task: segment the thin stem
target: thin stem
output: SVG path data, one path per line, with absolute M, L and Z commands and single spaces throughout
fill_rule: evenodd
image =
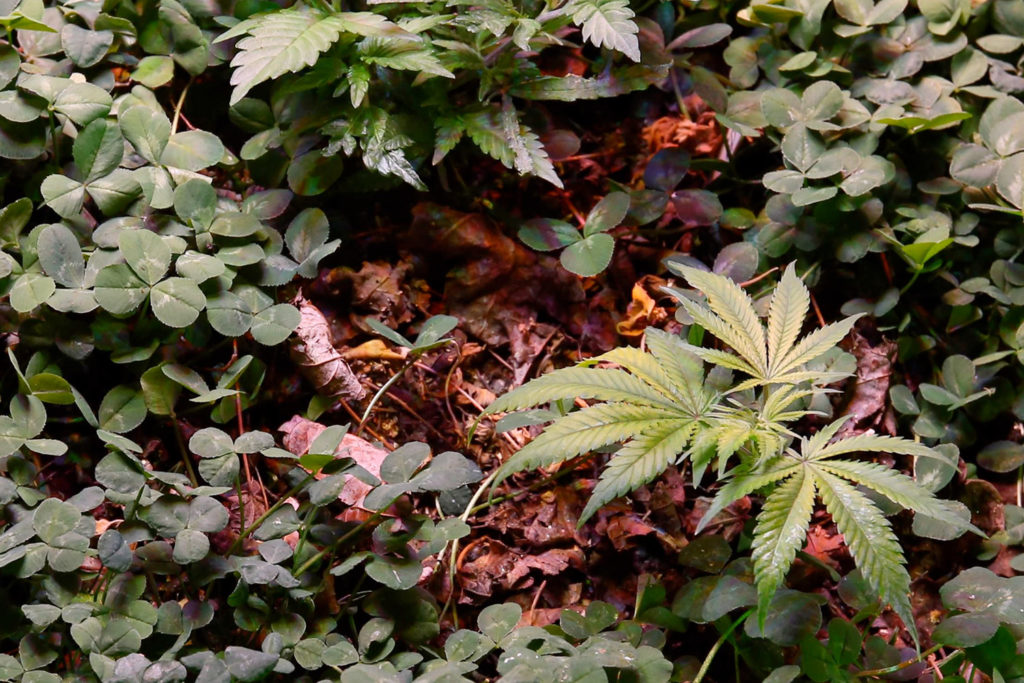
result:
M 306 543 L 312 524 L 313 519 L 318 509 L 315 505 L 311 505 L 302 522 L 302 532 L 296 544 L 294 551 L 295 556 L 298 557 L 300 551 Z
M 706 656 L 698 672 L 691 683 L 700 683 L 707 673 L 713 660 L 717 653 L 735 629 L 755 612 L 752 608 L 744 613 L 726 629 L 722 633 Z
M 574 470 L 574 468 L 566 467 L 555 473 L 547 476 L 526 487 L 520 488 L 507 494 L 489 499 L 485 502 L 475 506 L 470 512 L 471 516 L 476 514 L 493 506 L 514 498 L 524 493 L 531 492 L 548 485 L 562 478 Z
M 914 270 L 910 279 L 900 290 L 901 295 L 905 293 L 915 283 L 919 276 L 923 271 L 919 268 Z
M 1024 494 L 1024 465 L 1022 465 L 1018 468 L 1017 475 L 1016 498 L 1016 503 L 1018 507 L 1022 507 L 1022 494 Z
M 361 432 L 372 410 L 376 404 L 393 384 L 415 363 L 419 354 L 410 354 L 409 360 L 388 381 L 383 384 L 373 397 L 363 414 L 358 428 L 354 435 L 358 436 Z
M 186 96 L 193 81 L 190 79 L 183 88 L 175 107 L 171 124 L 171 134 L 173 135 L 177 130 L 179 120 Z
M 139 489 L 133 502 L 130 508 L 126 510 L 125 521 L 131 521 L 136 517 L 139 505 L 145 487 L 143 484 Z
M 241 487 L 240 476 L 236 475 L 236 489 L 239 508 L 239 527 L 240 531 L 245 525 L 245 505 Z
M 458 625 L 457 609 L 453 599 L 455 591 L 456 571 L 459 543 L 456 538 L 452 543 L 451 551 L 449 557 L 449 577 L 451 585 L 451 590 L 448 598 L 441 612 L 442 617 L 451 605 L 453 622 Z M 488 489 L 498 473 L 497 469 L 485 479 L 474 493 L 459 519 L 465 522 L 477 511 L 476 505 L 484 491 Z M 443 556 L 445 552 L 444 547 L 438 555 Z
M 240 532 L 238 537 L 228 551 L 229 555 L 234 554 L 239 548 L 247 535 L 257 528 L 268 518 L 273 514 L 292 497 L 297 493 L 313 478 L 313 474 L 309 474 L 301 482 L 293 487 L 257 518 L 246 528 L 243 520 L 240 521 Z
M 49 113 L 49 122 L 54 151 L 54 155 L 53 159 L 55 167 L 59 172 L 61 167 L 60 162 L 60 136 L 57 129 L 54 112 L 51 110 Z
M 234 396 L 234 400 L 237 423 L 238 436 L 240 437 L 245 431 L 242 406 L 241 401 L 241 376 L 239 376 L 233 386 L 237 392 Z M 246 485 L 251 489 L 251 484 L 253 477 L 248 453 L 243 453 L 242 456 L 243 465 L 246 478 Z M 237 338 L 233 342 L 233 352 L 232 359 L 228 367 L 233 364 L 238 355 L 238 349 Z M 267 505 L 266 491 L 261 487 L 265 506 Z M 241 523 L 244 527 L 244 517 Z
M 863 678 L 883 676 L 895 673 L 915 664 L 922 661 L 930 655 L 938 651 L 943 646 L 937 645 L 922 652 L 913 658 L 888 667 L 861 671 L 853 675 L 857 678 Z
M 193 487 L 199 487 L 199 481 L 193 468 L 187 447 L 186 447 L 180 424 L 175 416 L 172 412 L 171 416 L 174 426 L 174 432 L 176 439 L 182 458 L 183 463 Z
M 383 517 L 383 512 L 390 504 L 377 511 L 371 516 L 349 531 L 336 541 L 318 552 L 292 572 L 293 576 L 298 576 L 309 570 L 313 565 L 336 548 L 342 545 L 368 526 L 368 525 L 377 521 Z

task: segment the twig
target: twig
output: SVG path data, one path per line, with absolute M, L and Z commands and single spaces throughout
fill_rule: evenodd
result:
M 778 265 L 753 278 L 749 280 L 739 283 L 739 287 L 745 287 L 756 283 L 765 278 L 775 271 L 779 270 Z
M 456 387 L 456 390 L 472 404 L 476 408 L 482 413 L 486 410 L 470 395 L 465 390 L 460 387 Z M 521 447 L 507 432 L 504 432 L 500 435 L 508 441 L 512 448 L 517 449 Z
M 444 383 L 444 394 L 445 404 L 452 422 L 453 429 L 459 430 L 459 424 L 451 401 L 450 392 L 450 386 L 452 377 L 455 371 L 461 363 L 463 358 L 461 347 L 457 347 L 458 356 L 446 375 Z M 462 441 L 462 436 L 460 433 L 459 440 Z
M 252 524 L 246 527 L 244 519 L 240 519 L 239 535 L 229 549 L 228 555 L 234 554 L 239 548 L 247 535 L 257 528 L 293 496 L 297 493 L 313 478 L 313 474 L 309 474 L 301 482 L 293 487 L 263 513 L 254 520 Z
M 387 396 L 400 407 L 422 423 L 432 432 L 441 439 L 449 438 L 439 430 L 431 423 L 424 418 L 403 400 L 399 398 L 390 392 L 387 392 Z M 379 397 L 398 376 L 398 374 L 389 380 L 386 384 L 381 387 L 377 394 Z M 365 421 L 368 416 L 369 408 L 363 416 L 359 429 L 357 429 L 356 435 L 359 434 Z
M 362 428 L 378 441 L 388 447 L 389 449 L 394 450 L 395 446 L 394 442 L 375 431 L 367 425 Z M 344 399 L 339 399 L 339 402 L 349 415 L 358 423 L 360 419 L 360 417 L 350 405 Z
M 472 516 L 484 510 L 507 501 L 515 498 L 523 494 L 537 490 L 557 481 L 576 469 L 573 467 L 563 467 L 562 469 L 537 481 L 530 485 L 500 496 L 490 498 L 485 502 L 475 506 L 471 511 Z
M 820 327 L 825 327 L 826 323 L 821 311 L 813 294 L 810 294 L 810 300 L 817 319 Z
M 459 555 L 458 551 L 459 541 L 456 539 L 451 542 L 452 546 L 449 557 L 449 577 L 451 585 L 451 589 L 448 599 L 440 612 L 440 616 L 444 615 L 450 605 L 452 609 L 453 622 L 457 625 L 458 619 L 454 599 L 456 583 L 456 568 Z M 478 488 L 474 493 L 460 517 L 463 522 L 467 522 L 470 517 L 479 499 L 490 486 L 499 470 L 495 470 L 483 480 Z M 438 556 L 444 555 L 446 549 L 442 549 Z
M 922 661 L 930 655 L 938 651 L 942 645 L 936 645 L 921 653 L 915 657 L 892 666 L 875 669 L 861 671 L 854 674 L 854 678 L 864 678 L 884 676 L 890 674 L 895 673 L 909 667 Z
M 547 579 L 544 579 L 538 587 L 533 599 L 531 605 L 529 612 L 529 620 L 531 624 L 533 623 L 535 610 L 541 594 L 546 587 Z
M 337 540 L 318 552 L 297 568 L 292 572 L 293 576 L 299 576 L 310 569 L 314 564 L 333 551 L 333 549 L 342 545 L 368 526 L 384 517 L 384 511 L 393 501 L 379 510 L 345 534 Z

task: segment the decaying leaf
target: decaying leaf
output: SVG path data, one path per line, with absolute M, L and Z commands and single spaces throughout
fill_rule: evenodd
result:
M 335 349 L 327 320 L 318 308 L 299 294 L 292 303 L 300 309 L 301 320 L 294 336 L 291 347 L 292 357 L 299 366 L 304 376 L 315 386 L 318 392 L 324 395 L 359 400 L 365 396 L 365 390 L 340 353 Z
M 896 433 L 892 415 L 886 411 L 888 393 L 891 382 L 892 366 L 897 354 L 897 343 L 883 339 L 873 344 L 860 330 L 854 329 L 852 336 L 852 352 L 857 360 L 856 377 L 845 413 L 852 416 L 838 433 L 841 438 L 869 429 L 882 427 L 879 431 L 891 434 Z

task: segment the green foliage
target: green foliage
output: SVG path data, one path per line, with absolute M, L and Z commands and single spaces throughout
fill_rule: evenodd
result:
M 692 345 L 665 332 L 648 331 L 648 352 L 622 347 L 576 367 L 553 371 L 496 400 L 488 412 L 511 411 L 557 400 L 583 398 L 595 403 L 556 420 L 500 468 L 496 481 L 523 470 L 550 465 L 608 446 L 619 446 L 604 469 L 581 518 L 581 524 L 604 504 L 653 480 L 672 464 L 688 459 L 693 463 L 695 481 L 716 458 L 722 485 L 699 526 L 703 527 L 735 500 L 758 491 L 768 492 L 753 533 L 753 558 L 757 589 L 758 623 L 763 627 L 771 603 L 804 541 L 816 498 L 820 496 L 865 578 L 885 603 L 891 604 L 912 633 L 916 633 L 908 596 L 910 583 L 897 537 L 875 502 L 854 486 L 866 487 L 897 505 L 949 526 L 957 535 L 971 526 L 910 477 L 878 464 L 838 458 L 847 454 L 881 452 L 927 458 L 941 458 L 927 446 L 900 438 L 865 434 L 835 439 L 845 420 L 834 421 L 809 438 L 795 435 L 788 424 L 812 413 L 801 403 L 844 375 L 807 367 L 830 351 L 851 330 L 853 317 L 799 337 L 810 307 L 809 293 L 790 264 L 770 298 L 767 326 L 762 324 L 749 296 L 729 278 L 681 265 L 678 271 L 708 300 L 706 305 L 682 297 L 679 302 L 698 327 L 713 333 L 736 353 Z M 705 378 L 701 360 L 749 378 L 727 381 L 722 390 Z M 730 470 L 725 468 L 732 457 L 740 462 Z M 585 367 L 606 362 L 619 367 Z
M 672 665 L 638 636 L 625 640 L 606 632 L 618 615 L 556 634 L 538 629 L 517 630 L 519 608 L 496 605 L 480 615 L 480 631 L 460 630 L 430 662 L 416 651 L 438 635 L 438 607 L 420 585 L 424 563 L 470 531 L 462 520 L 413 514 L 410 497 L 463 500 L 482 475 L 476 464 L 454 451 L 432 456 L 426 444 L 408 444 L 385 457 L 379 479 L 343 455 L 344 428 L 329 426 L 304 454 L 287 452 L 268 431 L 228 427 L 266 399 L 267 348 L 283 345 L 302 318 L 280 289 L 317 275 L 320 263 L 341 245 L 321 208 L 292 206 L 293 193 L 274 187 L 238 194 L 231 188 L 244 163 L 314 133 L 284 173 L 289 186 L 301 194 L 321 193 L 340 172 L 336 154 L 359 149 L 367 166 L 423 187 L 406 153 L 417 141 L 405 133 L 407 114 L 370 105 L 387 101 L 383 72 L 452 77 L 460 49 L 434 47 L 444 31 L 426 15 L 399 24 L 378 12 L 332 12 L 302 6 L 240 21 L 221 41 L 241 35 L 234 58 L 232 112 L 241 120 L 264 121 L 271 108 L 245 95 L 261 84 L 313 67 L 288 84 L 292 98 L 339 84 L 321 76 L 343 57 L 352 63 L 341 72 L 345 109 L 326 96 L 322 104 L 336 113 L 310 130 L 297 127 L 249 141 L 235 158 L 226 139 L 189 123 L 181 108 L 197 78 L 227 58 L 209 10 L 166 0 L 151 6 L 7 3 L 0 42 L 0 157 L 19 163 L 3 170 L 3 179 L 39 188 L 0 209 L 0 280 L 9 344 L 8 412 L 0 417 L 0 566 L 5 624 L 0 680 L 59 681 L 54 671 L 84 680 L 238 681 L 344 672 L 345 680 L 465 680 L 491 650 L 504 654 L 503 679 L 528 681 L 540 667 L 555 677 L 631 671 L 641 680 L 667 680 Z M 457 113 L 441 107 L 502 164 L 561 184 L 539 139 L 511 103 L 488 97 L 476 108 Z M 631 11 L 614 5 L 574 10 L 594 41 L 639 55 Z M 447 342 L 456 318 L 435 315 L 412 342 L 387 329 L 386 335 L 418 356 Z M 83 476 L 82 490 L 63 501 L 46 483 L 57 458 Z M 256 458 L 271 464 L 268 483 L 289 491 L 260 509 L 249 467 Z M 329 582 L 351 589 L 341 608 L 349 619 L 326 618 L 313 600 Z M 359 502 L 369 512 L 358 522 L 338 519 L 346 486 L 358 479 L 368 490 Z M 574 20 L 559 13 L 534 26 L 523 17 L 516 40 L 529 41 Z M 181 82 L 189 79 L 166 110 L 161 89 Z M 495 58 L 506 28 L 492 25 Z M 145 433 L 166 436 L 145 446 L 134 441 Z M 517 62 L 502 63 L 503 88 Z M 135 82 L 119 88 L 111 68 Z M 233 639 L 238 632 L 262 635 L 258 640 Z M 479 29 L 459 26 L 463 39 Z
M 959 496 L 959 452 L 969 469 L 1010 474 L 1024 463 L 1018 436 L 1003 427 L 1024 418 L 1024 276 L 1021 272 L 1024 152 L 1019 2 L 802 1 L 643 3 L 609 0 L 373 3 L 345 9 L 324 2 L 54 2 L 0 1 L 0 193 L 0 310 L 10 363 L 0 424 L 0 604 L 5 621 L 0 680 L 80 680 L 244 680 L 303 676 L 349 680 L 465 680 L 470 677 L 663 680 L 670 676 L 661 630 L 716 623 L 737 643 L 747 667 L 772 680 L 845 680 L 909 662 L 895 647 L 836 618 L 821 635 L 821 600 L 783 587 L 819 498 L 862 569 L 837 589 L 858 619 L 877 613 L 875 593 L 912 629 L 902 551 L 885 514 L 911 507 L 916 535 L 948 541 L 972 526 L 966 505 L 933 497 L 946 487 Z M 469 532 L 462 520 L 413 514 L 407 501 L 462 501 L 483 474 L 469 459 L 411 443 L 391 453 L 376 478 L 337 452 L 345 430 L 333 425 L 303 454 L 282 450 L 271 434 L 249 425 L 276 385 L 282 347 L 303 320 L 292 299 L 297 279 L 311 279 L 341 244 L 337 204 L 309 205 L 301 197 L 402 186 L 471 197 L 537 251 L 558 251 L 564 269 L 600 279 L 620 239 L 715 260 L 712 275 L 677 253 L 667 263 L 697 291 L 676 290 L 685 336 L 648 329 L 645 350 L 622 348 L 541 378 L 498 400 L 491 412 L 548 406 L 503 419 L 503 427 L 554 422 L 501 468 L 497 477 L 599 451 L 613 451 L 583 515 L 653 480 L 670 465 L 689 461 L 697 485 L 712 468 L 719 484 L 701 528 L 709 528 L 731 502 L 749 494 L 763 497 L 762 512 L 740 543 L 753 557 L 733 559 L 725 539 L 703 535 L 682 550 L 681 563 L 697 576 L 670 602 L 653 586 L 639 596 L 634 619 L 610 630 L 618 614 L 599 601 L 546 629 L 516 629 L 518 607 L 494 605 L 437 649 L 438 607 L 418 586 L 423 563 Z M 696 93 L 727 132 L 720 158 L 693 158 L 680 147 L 662 147 L 630 178 L 612 164 L 606 187 L 572 171 L 576 149 L 558 148 L 561 104 L 639 93 L 655 85 L 650 97 L 617 100 L 616 111 L 683 117 Z M 1021 675 L 1014 581 L 973 568 L 943 587 L 947 617 L 934 636 L 992 678 Z M 852 371 L 852 359 L 835 348 L 860 315 L 896 346 L 885 381 L 897 421 L 920 442 L 868 434 L 832 439 L 853 423 L 830 418 L 829 385 Z M 758 296 L 757 273 L 793 254 L 826 313 L 841 305 L 846 319 L 803 336 L 810 299 L 794 268 L 785 269 L 771 297 Z M 455 319 L 435 315 L 413 341 L 373 321 L 372 329 L 417 357 L 445 342 Z M 523 177 L 519 189 L 549 188 L 518 207 L 495 206 L 493 189 L 513 184 L 480 165 L 483 156 Z M 980 546 L 979 561 L 1024 544 L 1024 516 L 1008 504 L 1005 527 Z M 353 477 L 370 488 L 363 522 L 340 522 L 338 497 Z M 268 483 L 289 494 L 254 516 L 250 462 L 268 463 Z M 915 476 L 849 455 L 908 454 Z M 329 619 L 315 600 L 332 579 L 346 596 Z M 55 490 L 50 475 L 64 468 L 78 473 L 76 494 Z M 797 664 L 783 665 L 781 648 L 800 647 Z M 950 680 L 963 671 L 947 661 L 937 665 Z M 705 330 L 733 351 L 701 342 Z
M 251 121 L 254 135 L 241 150 L 243 160 L 262 160 L 287 172 L 289 186 L 299 194 L 320 194 L 341 175 L 340 155 L 359 155 L 365 168 L 426 190 L 424 162 L 440 163 L 466 137 L 482 152 L 521 174 L 538 176 L 558 187 L 563 185 L 536 130 L 527 123 L 528 113 L 515 100 L 571 100 L 613 96 L 646 87 L 665 75 L 669 63 L 654 51 L 643 60 L 634 14 L 625 0 L 573 1 L 552 9 L 532 2 L 515 3 L 494 0 L 469 11 L 441 14 L 449 10 L 423 3 L 375 4 L 373 12 L 345 12 L 312 1 L 244 19 L 216 39 L 220 44 L 237 38 L 231 79 L 233 111 Z M 613 68 L 608 84 L 599 86 L 602 77 L 584 78 L 574 75 L 558 78 L 543 75 L 531 55 L 544 48 L 561 44 L 562 29 L 571 23 L 580 27 L 584 39 L 596 46 L 620 52 L 639 66 Z M 275 81 L 270 107 L 249 95 L 265 81 Z M 471 99 L 457 93 L 469 84 L 477 91 Z M 273 161 L 283 153 L 290 157 L 291 165 Z

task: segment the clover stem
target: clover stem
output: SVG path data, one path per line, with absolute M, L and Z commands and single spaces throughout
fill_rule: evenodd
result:
M 174 433 L 181 455 L 183 463 L 193 487 L 199 487 L 199 481 L 191 463 L 188 450 L 186 446 L 180 424 L 176 415 L 172 412 L 170 416 L 174 425 Z
M 51 132 L 51 136 L 53 141 L 54 153 L 53 159 L 55 168 L 59 171 L 60 169 L 60 136 L 58 133 L 54 113 L 51 109 L 49 113 L 49 123 Z
M 910 279 L 900 290 L 900 295 L 902 295 L 915 283 L 922 271 L 920 267 L 914 270 Z
M 739 617 L 723 631 L 706 656 L 700 668 L 691 683 L 700 683 L 707 673 L 714 658 L 721 647 L 731 635 L 733 631 L 754 613 L 755 609 L 749 609 Z
M 136 517 L 139 505 L 145 487 L 144 485 L 139 487 L 139 489 L 130 509 L 127 510 L 125 515 L 126 521 L 131 521 Z
M 234 400 L 237 423 L 238 434 L 239 438 L 245 431 L 240 393 L 235 393 Z M 246 479 L 246 485 L 251 489 L 253 476 L 248 453 L 243 453 L 242 457 Z M 237 338 L 233 342 L 233 352 L 231 365 L 238 356 L 238 351 Z M 241 375 L 235 382 L 235 388 L 236 392 L 240 392 Z M 266 490 L 260 485 L 263 496 L 265 507 L 267 506 Z M 240 523 L 240 529 L 244 524 L 244 517 Z
M 242 493 L 240 476 L 236 474 L 235 486 L 239 509 L 239 527 L 240 531 L 245 525 L 245 505 Z
M 372 398 L 362 416 L 359 424 L 355 433 L 356 436 L 360 435 L 369 416 L 372 410 L 379 401 L 392 385 L 415 363 L 420 354 L 410 354 L 409 360 L 399 369 L 397 373 L 384 383 Z
M 557 481 L 573 471 L 575 468 L 566 467 L 553 474 L 547 476 L 525 487 L 520 488 L 501 496 L 490 498 L 486 502 L 476 505 L 470 512 L 471 516 L 476 514 L 493 506 L 512 499 L 525 493 L 531 492 Z
M 246 528 L 243 520 L 240 521 L 240 533 L 229 549 L 228 554 L 234 554 L 239 548 L 247 535 L 256 529 L 292 497 L 297 493 L 314 477 L 311 473 L 299 483 L 294 486 L 263 513 L 253 521 L 253 523 Z
M 185 99 L 193 81 L 190 79 L 183 88 L 175 107 L 171 124 L 171 134 L 173 135 L 177 130 L 178 124 Z
M 1018 507 L 1022 507 L 1022 499 L 1024 492 L 1024 465 L 1022 465 L 1018 468 L 1017 475 L 1016 498 L 1016 503 Z
M 459 545 L 459 541 L 456 539 L 451 542 L 451 551 L 449 555 L 449 575 L 451 590 L 447 600 L 439 615 L 443 615 L 451 605 L 453 622 L 457 625 L 458 621 L 456 604 L 453 600 L 455 590 L 456 568 Z M 491 484 L 499 472 L 498 468 L 482 481 L 480 485 L 473 495 L 459 518 L 465 523 L 477 510 L 476 505 L 485 490 L 489 489 Z M 446 551 L 443 547 L 438 556 L 443 556 Z
M 364 529 L 370 524 L 375 522 L 383 517 L 384 511 L 391 505 L 388 504 L 345 534 L 336 541 L 318 552 L 307 560 L 292 572 L 293 576 L 299 576 L 311 568 L 314 564 L 333 551 L 333 549 L 342 545 Z

